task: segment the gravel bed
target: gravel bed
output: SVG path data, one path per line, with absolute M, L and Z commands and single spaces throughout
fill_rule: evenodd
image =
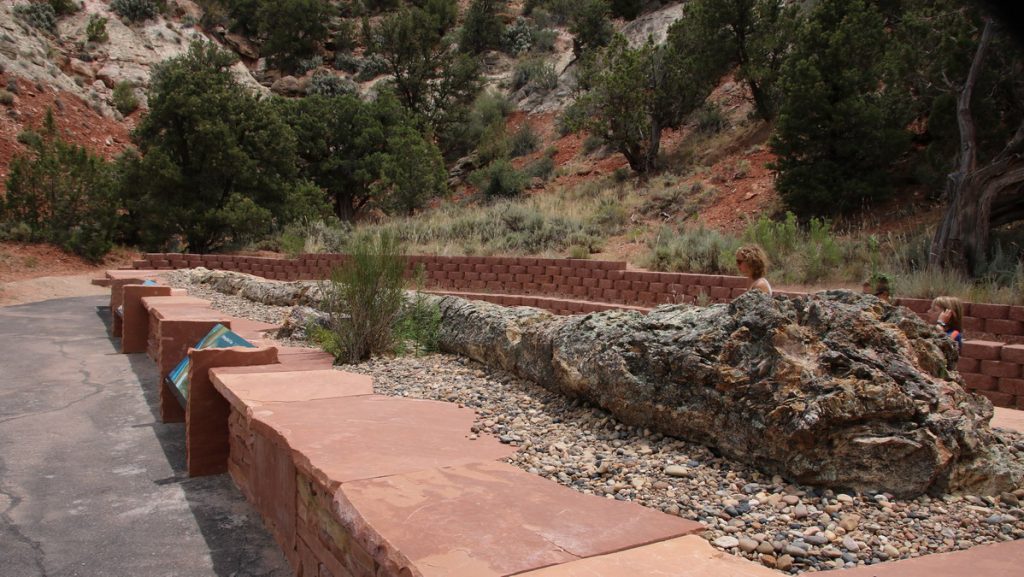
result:
M 446 401 L 473 409 L 478 413 L 469 438 L 490 434 L 519 449 L 509 462 L 525 470 L 586 493 L 636 503 L 701 522 L 708 528 L 702 535 L 718 548 L 791 573 L 840 568 L 970 548 L 977 545 L 1024 538 L 1024 488 L 997 497 L 953 495 L 936 498 L 898 499 L 886 494 L 849 494 L 792 484 L 717 455 L 708 448 L 622 424 L 602 409 L 561 397 L 535 384 L 455 355 L 436 354 L 419 357 L 382 358 L 342 369 L 374 377 L 374 388 L 379 394 Z M 290 307 L 272 307 L 190 285 L 189 293 L 211 300 L 213 307 L 238 316 L 277 323 L 286 315 Z M 1016 458 L 1024 459 L 1024 435 L 1001 430 L 997 432 Z M 187 286 L 180 275 L 170 281 L 177 286 Z
M 202 284 L 192 284 L 188 279 L 188 270 L 177 270 L 166 274 L 167 284 L 177 288 L 187 288 L 189 295 L 210 301 L 212 308 L 237 317 L 274 324 L 280 324 L 290 311 L 292 307 L 267 305 L 234 295 L 227 295 Z
M 260 303 L 239 296 L 224 294 L 203 284 L 190 282 L 188 276 L 188 270 L 176 270 L 169 273 L 165 276 L 166 282 L 169 286 L 187 289 L 189 295 L 209 301 L 212 308 L 236 317 L 278 325 L 282 323 L 292 309 L 290 306 L 277 306 Z M 308 341 L 278 337 L 276 341 L 283 345 L 300 347 L 311 346 Z

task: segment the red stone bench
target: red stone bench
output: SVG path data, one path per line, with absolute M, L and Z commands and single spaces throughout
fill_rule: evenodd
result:
M 138 282 L 142 282 L 146 280 L 155 280 L 168 271 L 149 269 L 112 269 L 104 271 L 103 277 L 91 279 L 91 284 L 103 287 L 113 287 L 114 281 L 121 280 L 134 280 Z
M 372 377 L 327 369 L 304 370 L 293 365 L 279 365 L 220 368 L 211 371 L 210 376 L 216 388 L 232 407 L 228 420 L 230 457 L 226 466 L 236 484 L 261 515 L 270 532 L 285 551 L 295 551 L 296 496 L 296 471 L 287 442 L 254 433 L 251 428 L 253 414 L 264 406 L 280 402 L 304 402 L 312 400 L 372 394 Z
M 156 282 L 160 280 L 161 271 L 134 270 L 111 270 L 105 272 L 105 276 L 101 279 L 93 279 L 92 283 L 99 286 L 107 286 L 111 289 L 109 304 L 112 320 L 111 334 L 115 337 L 122 337 L 122 322 L 120 313 L 123 303 L 124 287 L 131 285 L 140 285 L 148 281 Z
M 146 297 L 141 300 L 149 315 L 146 353 L 156 362 L 158 370 L 161 420 L 165 422 L 181 422 L 185 420 L 185 413 L 178 401 L 163 383 L 170 372 L 184 357 L 188 350 L 197 343 L 218 323 L 232 329 L 233 317 L 209 308 L 204 301 L 190 297 Z
M 229 451 L 228 420 L 231 406 L 215 388 L 210 378 L 210 370 L 217 367 L 232 367 L 273 364 L 277 362 L 277 349 L 273 347 L 263 348 L 230 347 L 226 348 L 189 349 L 188 354 L 191 360 L 186 404 L 183 408 L 170 390 L 171 385 L 161 378 L 161 391 L 166 393 L 177 407 L 183 410 L 186 435 L 186 460 L 189 476 L 209 475 L 227 472 L 227 462 Z
M 159 297 L 184 296 L 187 291 L 162 285 L 129 284 L 121 286 L 122 294 L 121 299 L 122 303 L 113 313 L 113 336 L 121 336 L 121 352 L 127 354 L 146 352 L 148 334 L 149 314 L 142 301 L 145 297 Z

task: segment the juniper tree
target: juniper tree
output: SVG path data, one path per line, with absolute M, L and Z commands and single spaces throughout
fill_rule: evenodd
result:
M 644 174 L 656 167 L 662 130 L 675 126 L 704 99 L 709 86 L 696 81 L 688 75 L 687 57 L 674 51 L 672 44 L 656 45 L 650 41 L 638 48 L 631 48 L 624 36 L 616 35 L 610 44 L 591 61 L 586 62 L 580 83 L 588 88 L 575 105 L 576 128 L 584 128 L 623 154 L 634 171 Z
M 268 231 L 275 222 L 275 214 L 287 219 L 295 171 L 295 137 L 273 108 L 237 83 L 230 70 L 236 57 L 210 43 L 194 42 L 187 53 L 159 64 L 153 73 L 149 95 L 149 111 L 133 135 L 142 157 L 128 157 L 123 163 L 123 186 L 132 194 L 127 205 L 141 233 L 141 239 L 146 248 L 158 248 L 175 236 L 182 236 L 191 252 L 207 252 L 232 240 Z
M 792 53 L 784 63 L 780 80 L 781 104 L 771 146 L 778 159 L 774 166 L 778 172 L 776 187 L 789 207 L 800 215 L 817 215 L 849 212 L 869 201 L 884 198 L 891 190 L 889 166 L 906 148 L 906 134 L 886 101 L 889 97 L 881 80 L 887 39 L 881 15 L 873 5 L 862 0 L 820 0 L 798 28 Z
M 670 41 L 681 43 L 678 49 L 695 61 L 694 69 L 723 72 L 727 66 L 738 66 L 737 79 L 746 83 L 750 90 L 758 115 L 767 120 L 774 119 L 777 103 L 775 86 L 797 16 L 796 8 L 780 0 L 694 0 L 686 4 L 683 17 L 674 23 L 669 34 Z

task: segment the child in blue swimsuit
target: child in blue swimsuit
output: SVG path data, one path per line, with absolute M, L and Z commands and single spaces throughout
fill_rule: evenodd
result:
M 957 345 L 958 352 L 962 350 L 962 321 L 963 317 L 961 301 L 957 297 L 941 296 L 933 300 L 929 312 L 929 316 L 935 319 L 936 326 L 945 332 Z

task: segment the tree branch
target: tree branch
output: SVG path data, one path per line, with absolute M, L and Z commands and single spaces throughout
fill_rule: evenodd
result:
M 957 120 L 961 138 L 960 154 L 958 171 L 963 177 L 975 170 L 977 158 L 976 129 L 970 107 L 974 89 L 978 79 L 993 32 L 993 24 L 991 19 L 986 19 L 984 29 L 967 78 L 958 98 L 957 107 Z

